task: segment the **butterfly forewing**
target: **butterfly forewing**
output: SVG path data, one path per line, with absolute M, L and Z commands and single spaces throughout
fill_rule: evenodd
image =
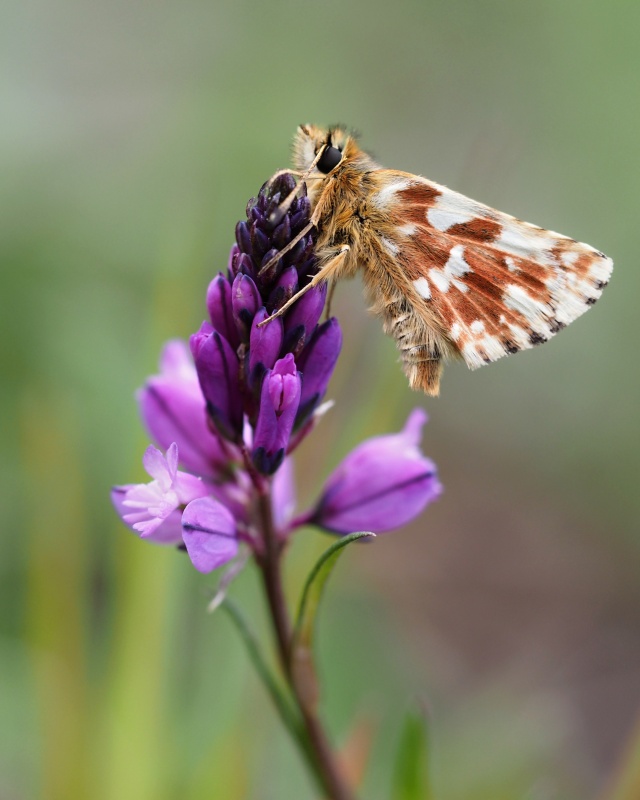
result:
M 476 202 L 433 182 L 405 173 L 382 169 L 373 173 L 375 189 L 371 198 L 373 205 L 389 219 L 384 235 L 393 244 L 394 254 L 412 288 L 419 314 L 421 303 L 429 314 L 436 317 L 453 347 L 472 368 L 545 341 L 587 310 L 599 297 L 611 274 L 612 261 L 588 245 L 527 223 Z

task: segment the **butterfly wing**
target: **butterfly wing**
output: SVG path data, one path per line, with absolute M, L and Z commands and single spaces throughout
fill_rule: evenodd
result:
M 506 355 L 544 342 L 587 310 L 600 296 L 611 275 L 613 261 L 590 246 L 514 218 L 420 177 L 390 170 L 378 170 L 374 175 L 374 190 L 371 195 L 373 209 L 388 225 L 383 228 L 386 247 L 403 273 L 406 291 L 417 314 L 428 321 L 435 318 L 451 350 L 462 357 L 470 368 L 474 369 Z

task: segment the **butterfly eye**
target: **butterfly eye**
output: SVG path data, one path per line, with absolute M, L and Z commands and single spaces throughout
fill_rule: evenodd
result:
M 327 146 L 325 149 L 317 165 L 317 169 L 322 173 L 327 174 L 335 168 L 339 164 L 342 159 L 342 152 L 334 146 Z

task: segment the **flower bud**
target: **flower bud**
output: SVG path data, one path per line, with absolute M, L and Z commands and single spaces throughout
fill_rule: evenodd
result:
M 238 331 L 242 340 L 247 341 L 253 318 L 256 312 L 262 303 L 258 290 L 252 279 L 248 275 L 241 273 L 236 276 L 231 287 L 231 296 L 233 315 Z
M 213 328 L 226 338 L 233 346 L 237 346 L 239 340 L 233 315 L 231 286 L 225 276 L 221 273 L 209 283 L 206 299 L 206 305 Z
M 239 370 L 238 358 L 227 340 L 215 330 L 206 336 L 206 328 L 193 336 L 190 341 L 200 384 L 207 406 L 207 410 L 212 421 L 223 437 L 235 441 L 239 441 L 242 433 L 242 403 L 238 378 Z
M 282 463 L 293 427 L 300 399 L 301 387 L 301 380 L 292 354 L 287 354 L 284 358 L 277 361 L 272 370 L 267 371 L 263 381 L 258 415 L 253 446 L 252 459 L 257 469 L 264 474 L 272 474 Z
M 251 383 L 255 384 L 262 376 L 266 370 L 273 368 L 282 346 L 283 338 L 283 325 L 281 316 L 273 319 L 265 325 L 258 325 L 270 316 L 265 308 L 261 308 L 254 317 L 250 335 L 249 350 L 249 375 Z
M 342 343 L 342 334 L 337 318 L 331 318 L 318 328 L 307 346 L 303 350 L 298 359 L 298 366 L 303 375 L 301 396 L 297 422 L 299 424 L 312 413 L 324 396 L 340 352 Z
M 309 290 L 295 303 L 285 319 L 285 348 L 297 355 L 311 337 L 321 316 L 325 303 L 328 285 L 324 283 Z

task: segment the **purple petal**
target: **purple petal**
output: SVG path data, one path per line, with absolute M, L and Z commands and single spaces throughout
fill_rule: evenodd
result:
M 434 463 L 423 455 L 417 446 L 417 433 L 427 419 L 424 413 L 413 413 L 400 434 L 376 437 L 364 442 L 353 450 L 327 480 L 323 494 L 313 515 L 313 521 L 319 525 L 337 533 L 347 533 L 359 530 L 369 530 L 377 533 L 399 527 L 412 519 L 441 494 L 442 489 Z
M 200 572 L 207 573 L 226 563 L 236 556 L 238 549 L 235 521 L 230 512 L 222 505 L 210 497 L 193 500 L 185 509 L 182 515 L 182 537 L 193 565 Z

